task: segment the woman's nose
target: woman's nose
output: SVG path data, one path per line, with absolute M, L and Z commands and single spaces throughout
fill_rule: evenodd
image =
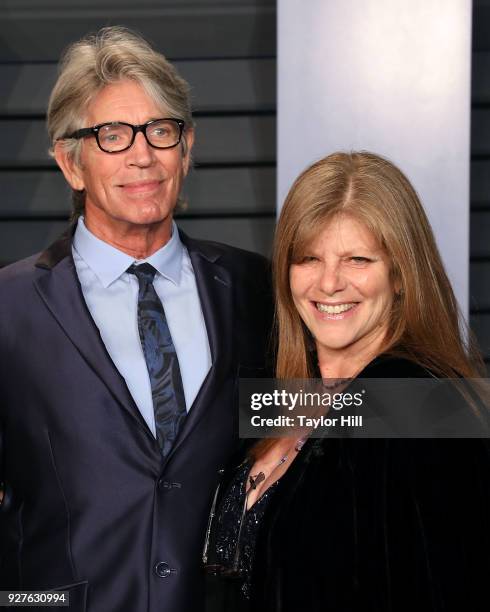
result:
M 327 295 L 333 295 L 336 293 L 345 289 L 347 283 L 345 277 L 342 272 L 341 267 L 338 263 L 332 263 L 324 262 L 318 281 L 319 289 Z

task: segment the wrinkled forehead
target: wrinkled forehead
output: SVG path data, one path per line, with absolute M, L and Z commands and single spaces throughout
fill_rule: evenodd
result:
M 145 121 L 154 118 L 169 116 L 168 110 L 158 96 L 156 91 L 154 92 L 142 83 L 132 79 L 124 79 L 103 86 L 95 92 L 86 107 L 85 116 L 89 121 L 100 123 L 112 121 L 127 121 L 131 118 L 146 117 Z

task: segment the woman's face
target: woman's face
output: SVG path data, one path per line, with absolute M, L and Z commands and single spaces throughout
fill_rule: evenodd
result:
M 289 278 L 293 300 L 302 319 L 315 339 L 320 363 L 335 356 L 354 358 L 356 362 L 363 361 L 363 354 L 368 362 L 377 352 L 387 331 L 394 292 L 390 276 L 390 265 L 387 255 L 380 247 L 371 233 L 360 223 L 348 215 L 338 215 L 326 225 L 306 251 L 301 260 L 291 265 Z

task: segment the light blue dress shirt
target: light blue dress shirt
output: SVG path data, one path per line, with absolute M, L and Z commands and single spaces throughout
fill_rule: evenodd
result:
M 73 241 L 72 250 L 77 273 L 85 300 L 108 352 L 118 370 L 125 380 L 137 406 L 155 436 L 155 426 L 151 387 L 146 364 L 139 337 L 137 319 L 138 279 L 125 271 L 133 263 L 149 262 L 157 271 L 154 281 L 154 287 L 164 307 L 167 320 L 179 361 L 187 409 L 189 410 L 211 366 L 210 348 L 197 288 L 195 276 L 187 250 L 181 242 L 175 222 L 172 227 L 172 236 L 168 243 L 145 260 L 137 260 L 98 238 L 88 230 L 82 216 L 78 221 Z

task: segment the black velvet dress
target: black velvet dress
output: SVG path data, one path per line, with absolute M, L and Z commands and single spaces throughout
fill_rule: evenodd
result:
M 249 601 L 238 598 L 236 607 L 208 607 L 209 612 L 216 612 L 246 609 L 256 612 L 409 612 L 487 611 L 490 607 L 488 583 L 490 575 L 490 447 L 487 439 L 328 439 L 309 439 L 271 495 L 259 525 L 249 584 Z M 361 376 L 377 378 L 398 378 L 431 376 L 425 370 L 406 360 L 379 358 L 366 368 Z

